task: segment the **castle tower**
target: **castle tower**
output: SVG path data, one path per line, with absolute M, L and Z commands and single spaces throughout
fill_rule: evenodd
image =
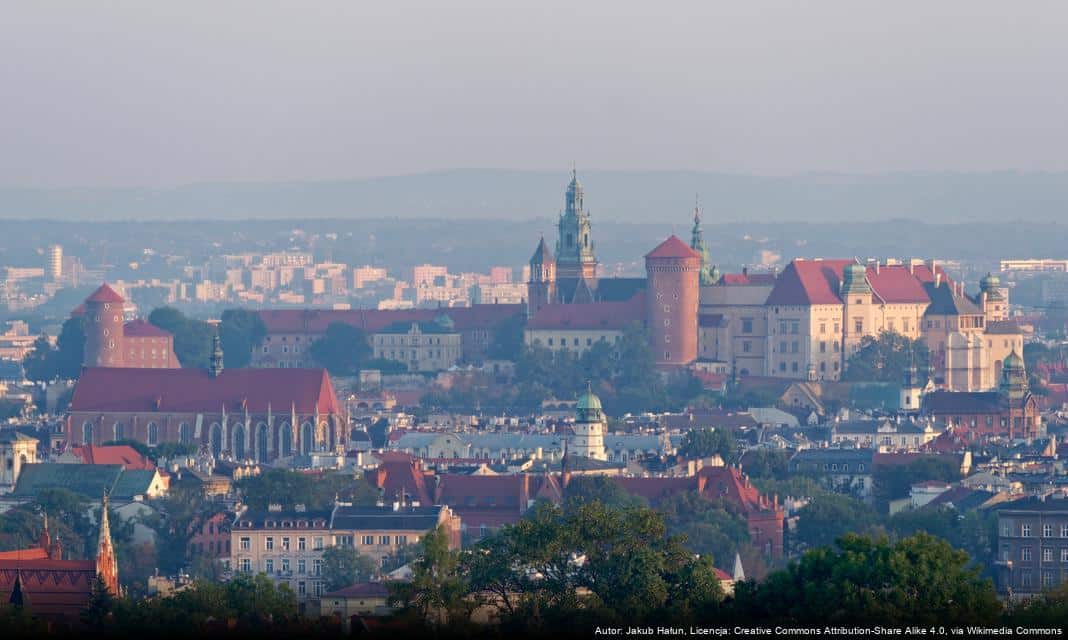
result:
M 863 264 L 854 263 L 844 266 L 843 279 L 839 292 L 843 305 L 843 340 L 842 365 L 844 370 L 844 363 L 856 351 L 865 335 L 875 335 L 879 332 L 874 325 L 873 308 L 873 293 L 867 278 L 867 269 Z
M 1000 278 L 989 273 L 980 280 L 980 289 L 979 300 L 980 306 L 984 313 L 986 323 L 1007 320 L 1009 303 L 1000 286 Z
M 606 427 L 606 421 L 599 398 L 593 393 L 589 385 L 587 389 L 578 400 L 576 407 L 576 415 L 574 427 L 575 434 L 571 440 L 571 446 L 568 450 L 568 455 L 571 455 L 605 461 L 607 457 L 604 445 L 604 435 Z
M 645 256 L 647 276 L 647 309 L 646 318 L 654 360 L 659 367 L 674 367 L 688 365 L 696 359 L 698 348 L 698 332 L 699 280 L 702 263 L 702 256 L 673 234 Z
M 597 260 L 595 255 L 591 221 L 589 212 L 585 210 L 583 201 L 584 195 L 582 186 L 577 179 L 577 174 L 573 169 L 571 181 L 568 186 L 565 197 L 565 210 L 560 216 L 558 224 L 559 236 L 556 249 L 556 267 L 558 278 L 577 278 L 593 282 L 596 278 Z
M 123 297 L 105 283 L 85 300 L 85 334 L 84 367 L 123 367 L 124 341 Z
M 529 263 L 530 273 L 528 284 L 527 313 L 530 318 L 544 306 L 553 302 L 556 295 L 556 265 L 554 257 L 542 237 Z
M 703 239 L 703 232 L 701 226 L 701 218 L 699 206 L 695 202 L 694 215 L 694 222 L 691 234 L 691 238 L 690 247 L 695 251 L 701 255 L 702 261 L 699 280 L 702 286 L 717 284 L 718 277 L 714 277 L 713 270 L 711 263 L 710 252 Z
M 1018 355 L 1014 349 L 1003 361 L 1002 376 L 999 387 L 1000 393 L 1012 401 L 1017 402 L 1025 398 L 1029 390 L 1029 385 L 1023 358 Z
M 111 538 L 108 513 L 109 503 L 107 494 L 105 494 L 102 501 L 101 516 L 96 558 L 96 572 L 103 581 L 111 594 L 115 596 L 119 595 L 119 589 L 117 561 Z

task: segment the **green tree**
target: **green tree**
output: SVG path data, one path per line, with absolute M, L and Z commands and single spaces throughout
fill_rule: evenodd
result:
M 877 337 L 866 336 L 862 339 L 859 349 L 847 360 L 842 377 L 842 381 L 861 382 L 881 382 L 900 383 L 911 366 L 915 367 L 921 384 L 925 383 L 930 355 L 928 349 L 922 340 L 914 340 L 892 331 L 883 331 Z
M 518 359 L 523 348 L 526 319 L 524 314 L 518 314 L 508 318 L 498 324 L 494 331 L 490 345 L 487 352 L 489 357 L 493 359 L 509 360 L 514 361 Z
M 583 502 L 596 502 L 613 507 L 621 508 L 639 506 L 645 503 L 642 499 L 629 493 L 618 483 L 610 477 L 599 475 L 593 476 L 579 475 L 571 478 L 564 490 L 565 499 Z
M 685 437 L 679 452 L 685 457 L 693 459 L 719 455 L 724 461 L 732 462 L 734 458 L 736 449 L 736 443 L 732 433 L 727 428 L 718 428 L 714 429 L 691 429 Z
M 313 342 L 310 348 L 311 355 L 318 363 L 329 371 L 331 375 L 340 376 L 352 376 L 357 374 L 361 368 L 361 363 L 372 354 L 365 331 L 345 323 L 331 323 L 322 337 Z
M 412 577 L 410 582 L 390 584 L 391 602 L 401 604 L 403 608 L 416 622 L 437 627 L 451 623 L 458 625 L 469 618 L 472 604 L 467 599 L 467 584 L 460 570 L 460 556 L 458 552 L 449 548 L 448 534 L 440 524 L 420 539 L 420 556 L 412 565 Z
M 62 379 L 73 380 L 79 377 L 84 361 L 85 336 L 84 321 L 84 316 L 78 316 L 65 320 L 57 340 L 57 345 L 56 363 L 58 376 Z
M 830 493 L 824 493 L 815 496 L 797 512 L 798 520 L 796 540 L 809 547 L 817 547 L 830 545 L 839 537 L 850 532 L 865 532 L 879 520 L 875 512 L 867 504 L 849 496 Z
M 32 348 L 23 359 L 22 365 L 27 379 L 37 382 L 49 382 L 55 380 L 58 376 L 58 364 L 55 352 L 46 336 L 42 335 L 35 340 Z
M 113 621 L 112 616 L 115 605 L 115 594 L 111 594 L 102 577 L 97 575 L 93 581 L 90 597 L 86 608 L 82 613 L 82 620 L 88 628 L 98 633 L 112 626 Z
M 912 485 L 927 481 L 957 482 L 961 476 L 959 461 L 954 460 L 953 456 L 947 457 L 924 456 L 905 465 L 883 465 L 876 468 L 873 473 L 873 492 L 877 506 L 883 512 L 890 501 L 908 496 Z
M 741 459 L 742 470 L 752 479 L 766 478 L 777 480 L 785 480 L 789 475 L 789 453 L 781 450 L 761 449 L 753 449 L 745 452 Z
M 323 551 L 322 564 L 322 574 L 327 589 L 332 591 L 346 587 L 356 583 L 368 581 L 374 575 L 374 563 L 369 557 L 359 554 L 356 549 L 350 546 L 330 546 Z
M 261 346 L 267 333 L 266 327 L 259 313 L 245 309 L 228 309 L 223 312 L 221 316 L 219 332 L 221 344 L 224 354 L 225 366 L 229 368 L 243 368 L 249 365 L 253 350 Z
M 967 554 L 953 548 L 943 540 L 922 533 L 893 543 L 849 534 L 839 539 L 834 547 L 823 547 L 808 552 L 785 570 L 772 573 L 764 582 L 736 585 L 732 615 L 736 624 L 748 622 L 821 627 L 831 624 L 947 626 L 988 625 L 998 620 L 1001 608 L 991 582 L 981 577 L 976 568 L 970 566 Z
M 304 505 L 308 510 L 321 510 L 333 508 L 335 498 L 358 505 L 373 505 L 377 499 L 377 491 L 365 478 L 357 477 L 350 473 L 328 472 L 317 474 L 305 474 L 282 469 L 273 469 L 256 476 L 246 477 L 235 484 L 246 505 L 256 509 L 266 509 L 270 503 L 283 503 L 288 506 Z
M 710 500 L 695 491 L 676 494 L 658 503 L 655 509 L 663 514 L 669 534 L 683 536 L 685 546 L 691 551 L 718 563 L 725 568 L 729 568 L 736 554 L 745 551 L 750 544 L 748 525 L 743 515 L 731 503 Z M 747 571 L 753 573 L 751 566 L 746 566 Z
M 190 368 L 209 368 L 213 337 L 215 333 L 214 327 L 205 322 L 186 317 L 182 312 L 172 307 L 161 307 L 152 311 L 147 320 L 155 326 L 170 332 L 174 337 L 174 351 L 181 365 Z

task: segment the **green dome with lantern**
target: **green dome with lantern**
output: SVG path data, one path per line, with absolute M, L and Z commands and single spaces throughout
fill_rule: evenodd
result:
M 576 421 L 585 422 L 593 422 L 603 420 L 603 409 L 599 397 L 592 392 L 592 388 L 589 384 L 587 389 L 578 399 L 576 406 Z

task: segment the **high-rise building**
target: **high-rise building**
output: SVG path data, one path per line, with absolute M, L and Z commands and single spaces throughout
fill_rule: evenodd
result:
M 47 250 L 47 259 L 46 274 L 49 280 L 53 282 L 59 281 L 63 276 L 63 250 L 61 245 L 55 244 L 49 246 Z

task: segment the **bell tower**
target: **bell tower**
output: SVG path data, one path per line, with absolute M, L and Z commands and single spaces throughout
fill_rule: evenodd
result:
M 577 173 L 573 168 L 572 176 L 565 195 L 565 208 L 558 221 L 559 236 L 556 249 L 556 267 L 558 278 L 579 278 L 592 282 L 596 277 L 597 263 L 592 235 L 592 226 L 589 212 L 584 208 L 584 193 L 582 185 L 577 179 Z
M 85 336 L 84 367 L 122 367 L 124 351 L 124 326 L 123 307 L 126 300 L 105 282 L 85 300 Z
M 556 262 L 542 236 L 529 263 L 530 271 L 530 278 L 527 284 L 528 295 L 527 300 L 527 316 L 531 317 L 544 306 L 553 302 L 556 294 Z

